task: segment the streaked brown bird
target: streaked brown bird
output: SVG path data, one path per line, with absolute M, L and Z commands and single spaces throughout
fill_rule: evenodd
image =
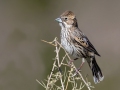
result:
M 70 61 L 70 62 L 74 62 L 72 61 L 79 59 L 77 58 L 82 58 L 82 63 L 79 69 L 81 68 L 85 61 L 86 58 L 87 63 L 88 61 L 89 66 L 92 71 L 93 77 L 93 79 L 95 83 L 96 84 L 103 80 L 104 78 L 103 74 L 102 74 L 101 70 L 96 61 L 95 56 L 96 55 L 100 56 L 100 55 L 96 50 L 94 46 L 92 45 L 90 41 L 87 37 L 78 27 L 77 19 L 76 18 L 75 14 L 71 11 L 65 11 L 60 17 L 55 20 L 59 23 L 59 24 L 61 28 L 61 44 L 66 51 L 71 55 L 74 57 L 75 57 L 75 59 Z

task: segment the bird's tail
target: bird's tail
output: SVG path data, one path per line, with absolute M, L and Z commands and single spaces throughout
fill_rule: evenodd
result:
M 93 77 L 93 79 L 95 83 L 96 84 L 103 80 L 104 78 L 104 77 L 99 66 L 98 65 L 95 59 L 95 57 L 92 57 L 90 61 L 88 61 L 88 63 L 92 71 Z

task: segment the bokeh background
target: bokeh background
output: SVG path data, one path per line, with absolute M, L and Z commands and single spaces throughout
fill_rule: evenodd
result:
M 0 90 L 45 90 L 34 80 L 38 79 L 40 81 L 45 79 L 50 72 L 50 68 L 52 67 L 53 59 L 55 55 L 54 51 L 54 47 L 45 43 L 41 42 L 41 38 L 48 41 L 52 41 L 56 35 L 59 39 L 60 33 L 60 28 L 55 20 L 61 14 L 66 10 L 72 10 L 76 15 L 80 29 L 86 34 L 97 50 L 101 55 L 101 57 L 96 57 L 105 77 L 104 81 L 99 84 L 95 85 L 92 79 L 91 71 L 88 67 L 87 63 L 83 67 L 82 72 L 83 70 L 84 75 L 89 74 L 88 80 L 95 86 L 95 90 L 120 90 L 120 33 L 120 0 L 0 0 Z M 80 66 L 81 60 L 75 62 L 76 66 Z

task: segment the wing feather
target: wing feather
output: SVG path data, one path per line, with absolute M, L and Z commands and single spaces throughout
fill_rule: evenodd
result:
M 82 46 L 86 49 L 91 52 L 93 52 L 97 55 L 100 56 L 96 49 L 95 48 L 92 44 L 87 37 L 88 36 L 86 36 L 81 32 L 83 31 L 76 29 L 78 30 L 74 30 L 72 34 L 71 32 L 71 37 L 76 43 L 77 41 L 77 44 Z

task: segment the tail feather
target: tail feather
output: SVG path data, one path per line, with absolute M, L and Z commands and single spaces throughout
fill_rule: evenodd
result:
M 98 65 L 95 59 L 95 57 L 91 57 L 93 58 L 89 61 L 91 62 L 88 62 L 89 65 L 92 71 L 93 77 L 93 79 L 95 83 L 96 84 L 103 80 L 104 78 L 104 77 L 99 66 Z

